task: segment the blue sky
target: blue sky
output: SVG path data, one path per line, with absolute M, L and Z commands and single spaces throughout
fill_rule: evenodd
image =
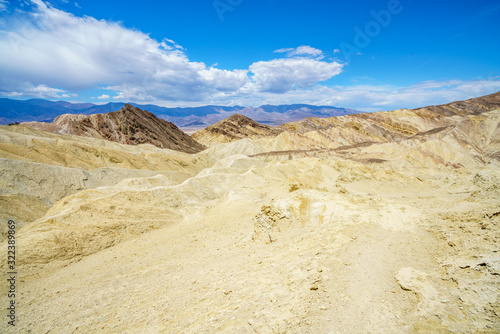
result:
M 500 1 L 434 1 L 412 0 L 351 1 L 205 0 L 119 1 L 28 0 L 16 1 L 0 0 L 0 96 L 22 99 L 35 97 L 57 100 L 102 103 L 113 101 L 151 103 L 165 106 L 232 105 L 256 106 L 264 104 L 304 103 L 345 107 L 369 111 L 394 109 L 444 103 L 500 91 Z

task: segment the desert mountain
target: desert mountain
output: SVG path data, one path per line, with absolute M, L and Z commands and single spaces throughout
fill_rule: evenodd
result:
M 127 178 L 148 177 L 161 175 L 176 182 L 184 181 L 208 166 L 207 162 L 194 155 L 160 148 L 149 145 L 125 145 L 110 141 L 73 135 L 62 135 L 20 126 L 0 126 L 0 198 L 0 219 L 15 219 L 19 227 L 44 215 L 49 208 L 62 198 L 83 190 L 113 185 Z M 4 225 L 0 225 L 0 240 L 4 239 L 6 231 Z
M 64 101 L 53 101 L 41 99 L 17 100 L 6 98 L 0 98 L 0 124 L 6 124 L 16 122 L 41 121 L 46 122 L 50 122 L 58 116 L 65 114 L 77 114 L 88 115 L 102 113 L 107 113 L 118 110 L 124 107 L 126 103 L 120 102 L 116 102 L 103 104 L 83 103 L 71 103 Z M 207 106 L 188 108 L 168 108 L 155 105 L 130 103 L 133 106 L 141 109 L 150 111 L 161 118 L 170 117 L 178 118 L 182 120 L 184 116 L 189 116 L 202 117 L 215 113 L 242 109 L 242 107 Z
M 428 131 L 434 128 L 448 124 L 454 123 L 452 116 L 457 115 L 463 116 L 470 115 L 477 115 L 481 113 L 500 108 L 500 92 L 489 95 L 462 101 L 457 101 L 442 105 L 423 107 L 411 110 L 405 109 L 387 112 L 366 113 L 350 115 L 344 117 L 322 118 L 306 118 L 297 122 L 293 122 L 281 125 L 284 129 L 291 132 L 304 133 L 314 130 L 323 130 L 331 127 L 340 126 L 349 127 L 349 125 L 361 128 L 365 131 L 367 128 L 358 123 L 364 123 L 364 120 L 368 120 L 372 130 L 375 126 L 384 128 L 384 132 L 396 132 L 403 134 L 413 135 L 420 131 Z M 411 124 L 414 119 L 416 124 Z
M 257 122 L 247 117 L 240 114 L 235 114 L 205 129 L 195 132 L 191 137 L 206 146 L 210 146 L 217 143 L 226 143 L 245 138 L 249 138 L 256 139 L 268 136 L 275 136 L 281 133 L 283 130 L 260 124 Z
M 500 227 L 500 111 L 496 104 L 498 93 L 486 97 L 439 106 L 327 118 L 312 118 L 282 126 L 279 134 L 258 138 L 261 127 L 236 115 L 227 129 L 242 120 L 247 138 L 214 145 L 194 155 L 145 145 L 127 145 L 100 139 L 50 133 L 20 126 L 0 126 L 0 204 L 4 237 L 8 218 L 21 222 L 16 234 L 18 332 L 86 333 L 90 332 L 201 333 L 497 333 L 500 327 L 500 292 L 498 288 Z M 7 294 L 0 294 L 0 304 L 9 305 Z M 2 320 L 0 331 L 10 333 L 11 328 Z M 8 273 L 6 255 L 0 269 Z M 8 245 L 3 241 L 0 248 L 6 250 Z
M 158 118 L 153 114 L 135 107 L 127 103 L 121 110 L 105 114 L 81 115 L 65 114 L 57 117 L 52 123 L 34 122 L 26 122 L 19 125 L 60 134 L 70 134 L 109 140 L 124 144 L 135 145 L 148 143 L 161 148 L 164 148 L 191 153 L 199 152 L 205 148 L 197 142 L 177 128 L 174 124 Z
M 324 150 L 345 148 L 354 145 L 369 146 L 376 143 L 386 143 L 419 138 L 420 140 L 435 137 L 438 132 L 448 133 L 454 129 L 469 116 L 479 115 L 488 111 L 500 108 L 500 93 L 496 93 L 487 96 L 435 106 L 424 107 L 411 110 L 404 109 L 387 112 L 363 113 L 327 118 L 319 118 L 307 117 L 297 122 L 285 123 L 277 127 L 267 127 L 247 118 L 239 116 L 221 121 L 207 128 L 195 133 L 191 136 L 209 147 L 219 143 L 233 142 L 244 138 L 255 139 L 280 136 L 281 141 L 272 141 L 274 146 L 279 142 L 282 148 L 268 147 L 268 151 L 309 150 Z M 469 142 L 469 138 L 461 138 L 462 143 Z
M 171 108 L 148 104 L 146 105 L 131 103 L 134 107 L 154 113 L 159 118 L 172 122 L 184 131 L 193 132 L 214 124 L 226 118 L 235 113 L 239 113 L 262 123 L 275 126 L 285 122 L 297 121 L 307 117 L 330 117 L 344 115 L 359 112 L 354 110 L 329 106 L 317 106 L 301 104 L 283 105 L 264 105 L 259 107 L 223 106 L 210 105 L 197 107 L 182 107 Z M 65 114 L 75 114 L 86 115 L 107 113 L 125 108 L 125 103 L 118 102 L 103 104 L 81 103 L 71 103 L 63 101 L 52 101 L 40 99 L 16 100 L 5 98 L 0 98 L 0 124 L 5 124 L 36 121 L 41 122 L 51 122 L 58 116 Z
M 236 107 L 232 108 L 226 107 L 222 108 L 216 107 L 214 112 L 201 116 L 197 116 L 191 113 L 191 115 L 187 109 L 185 115 L 191 116 L 171 116 L 163 114 L 159 114 L 161 118 L 168 120 L 176 124 L 182 129 L 189 132 L 193 132 L 214 124 L 229 117 L 235 113 L 237 113 L 256 121 L 256 122 L 270 126 L 278 126 L 285 122 L 299 121 L 307 117 L 332 117 L 357 113 L 360 112 L 350 109 L 333 107 L 329 106 L 317 106 L 297 104 L 291 105 L 280 105 L 276 106 L 270 105 L 265 105 L 258 107 Z
M 500 108 L 500 92 L 462 101 L 458 101 L 436 106 L 431 106 L 422 108 L 412 109 L 416 114 L 421 115 L 428 113 L 430 111 L 436 114 L 444 116 L 462 115 L 477 115 L 492 110 Z

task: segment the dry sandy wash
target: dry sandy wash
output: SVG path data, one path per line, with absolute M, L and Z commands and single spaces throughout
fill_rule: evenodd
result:
M 16 328 L 8 326 L 4 311 L 8 304 L 6 279 L 2 280 L 0 333 L 500 333 L 500 110 L 490 107 L 468 112 L 444 112 L 440 109 L 399 110 L 394 112 L 347 116 L 323 120 L 311 119 L 281 127 L 280 135 L 218 144 L 192 155 L 146 145 L 130 146 L 96 139 L 54 134 L 21 127 L 0 127 L 1 214 L 4 241 L 7 219 L 14 218 L 21 226 L 17 232 Z M 6 241 L 0 242 L 2 273 L 6 273 Z

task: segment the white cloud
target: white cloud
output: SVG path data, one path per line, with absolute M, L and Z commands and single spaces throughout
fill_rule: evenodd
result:
M 294 48 L 283 48 L 281 49 L 275 50 L 274 53 L 286 53 L 290 52 L 294 50 Z
M 188 59 L 182 46 L 167 38 L 159 42 L 139 31 L 125 28 L 121 24 L 88 17 L 78 17 L 52 7 L 41 0 L 31 0 L 36 6 L 33 13 L 25 13 L 24 22 L 5 31 L 0 31 L 0 78 L 0 92 L 15 92 L 26 95 L 33 92 L 32 87 L 58 87 L 44 93 L 48 97 L 63 93 L 101 87 L 115 92 L 113 99 L 127 101 L 170 101 L 195 102 L 261 92 L 284 93 L 288 91 L 310 87 L 341 73 L 342 64 L 322 61 L 323 52 L 307 45 L 279 51 L 286 52 L 287 58 L 253 63 L 246 69 L 224 70 L 198 62 L 193 62 Z
M 344 65 L 334 61 L 323 61 L 323 51 L 307 46 L 275 50 L 285 56 L 279 59 L 255 62 L 246 69 L 226 70 L 189 60 L 183 47 L 168 38 L 158 41 L 139 31 L 128 29 L 119 23 L 100 20 L 90 17 L 77 17 L 69 13 L 51 7 L 40 0 L 31 0 L 36 5 L 33 13 L 25 12 L 16 13 L 16 19 L 23 15 L 23 21 L 9 21 L 7 14 L 0 32 L 0 95 L 16 97 L 63 98 L 81 90 L 99 88 L 113 91 L 98 98 L 113 99 L 126 102 L 133 101 L 172 106 L 201 105 L 211 104 L 224 105 L 248 105 L 306 103 L 320 105 L 332 105 L 370 111 L 377 109 L 389 110 L 406 107 L 412 108 L 470 98 L 500 91 L 500 77 L 480 78 L 468 81 L 458 80 L 421 82 L 407 87 L 364 85 L 328 87 L 318 84 L 341 73 Z M 6 4 L 6 0 L 0 0 L 0 9 Z
M 101 100 L 106 100 L 110 99 L 110 96 L 106 94 L 104 94 L 98 97 L 97 98 Z
M 298 57 L 296 56 L 302 57 L 306 56 L 307 57 L 312 57 L 320 59 L 324 58 L 323 57 L 323 53 L 321 50 L 308 46 L 300 46 L 296 48 L 285 48 L 273 51 L 275 52 L 273 53 L 286 53 L 287 58 L 288 57 Z
M 292 58 L 288 59 L 277 59 L 269 61 L 262 61 L 252 64 L 249 69 L 254 74 L 253 79 L 259 91 L 277 93 L 283 93 L 291 90 L 295 88 L 299 88 L 310 87 L 318 82 L 327 80 L 341 72 L 343 65 L 335 62 L 330 63 L 308 58 Z
M 333 52 L 334 54 L 342 52 L 341 51 L 341 50 L 337 48 L 338 49 L 334 49 Z
M 54 88 L 49 87 L 46 85 L 42 84 L 34 86 L 26 82 L 20 89 L 16 90 L 2 91 L 1 89 L 0 91 L 3 95 L 11 97 L 33 97 L 42 98 L 57 99 L 69 96 L 65 90 Z
M 172 40 L 165 38 L 164 38 L 162 43 L 161 44 L 162 48 L 166 50 L 171 50 L 178 49 L 183 50 L 184 48 L 178 44 L 176 43 Z
M 360 85 L 345 87 L 338 86 L 334 87 L 329 87 L 318 85 L 308 88 L 292 90 L 279 94 L 268 92 L 249 91 L 245 93 L 215 96 L 210 100 L 209 104 L 247 105 L 258 106 L 265 104 L 270 104 L 274 105 L 299 103 L 343 107 L 366 111 L 391 110 L 405 108 L 415 108 L 432 105 L 442 104 L 476 97 L 500 91 L 500 77 L 490 77 L 467 81 L 459 80 L 437 81 L 427 81 L 404 87 L 397 87 L 389 85 Z
M 40 0 L 31 0 L 37 7 L 34 13 L 27 13 L 21 26 L 30 27 L 30 33 L 25 35 L 18 25 L 9 31 L 0 31 L 0 91 L 17 90 L 28 84 L 36 86 L 41 84 L 76 91 L 95 87 L 104 83 L 131 100 L 150 98 L 170 100 L 200 100 L 220 91 L 237 90 L 249 81 L 246 70 L 227 71 L 207 66 L 203 63 L 189 61 L 181 46 L 169 39 L 158 42 L 142 32 L 125 28 L 119 23 L 97 20 L 91 17 L 77 17 L 69 13 L 51 7 Z
M 7 0 L 0 0 L 0 12 L 4 12 L 8 11 L 7 7 L 9 3 L 9 1 Z

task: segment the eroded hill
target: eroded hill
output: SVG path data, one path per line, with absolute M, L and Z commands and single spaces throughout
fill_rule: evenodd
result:
M 95 332 L 200 333 L 445 333 L 454 332 L 495 333 L 500 331 L 499 255 L 500 231 L 500 110 L 476 99 L 471 108 L 406 110 L 326 119 L 307 119 L 274 136 L 213 145 L 208 149 L 193 155 L 159 149 L 149 145 L 129 146 L 96 139 L 57 135 L 18 127 L 0 128 L 4 176 L 39 191 L 33 198 L 48 198 L 43 189 L 73 182 L 69 175 L 79 168 L 95 185 L 99 184 L 90 173 L 106 162 L 106 171 L 121 166 L 107 157 L 123 158 L 122 165 L 130 164 L 128 177 L 94 187 L 77 189 L 49 204 L 44 214 L 18 230 L 19 266 L 19 327 L 21 331 L 79 333 Z M 24 177 L 34 165 L 39 170 L 57 167 L 60 178 L 50 177 L 49 187 L 42 178 Z M 7 304 L 7 297 L 0 294 L 0 303 Z M 14 189 L 7 181 L 2 189 Z M 4 321 L 0 327 L 8 332 Z
M 273 127 L 263 125 L 245 116 L 238 114 L 233 114 L 233 115 L 217 123 L 202 130 L 195 132 L 192 136 L 194 139 L 206 146 L 210 146 L 214 144 L 232 142 L 240 139 L 247 138 L 256 139 L 264 137 L 272 137 L 280 134 L 283 130 Z
M 26 122 L 19 125 L 60 134 L 69 134 L 108 140 L 124 144 L 134 145 L 147 143 L 161 148 L 165 148 L 190 153 L 195 153 L 204 149 L 203 145 L 197 142 L 177 128 L 174 124 L 158 118 L 153 114 L 135 107 L 127 103 L 121 110 L 104 114 L 82 115 L 65 114 L 57 117 L 52 123 L 34 122 Z
M 170 179 L 180 181 L 189 178 L 208 166 L 209 162 L 205 161 L 194 155 L 156 147 L 148 144 L 138 145 L 126 145 L 99 139 L 69 135 L 61 135 L 19 126 L 0 126 L 0 207 L 1 219 L 15 219 L 20 227 L 41 217 L 57 201 L 64 197 L 82 190 L 113 185 L 127 178 L 155 176 L 161 174 Z M 6 232 L 6 225 L 2 223 L 0 227 L 0 239 L 3 240 Z

